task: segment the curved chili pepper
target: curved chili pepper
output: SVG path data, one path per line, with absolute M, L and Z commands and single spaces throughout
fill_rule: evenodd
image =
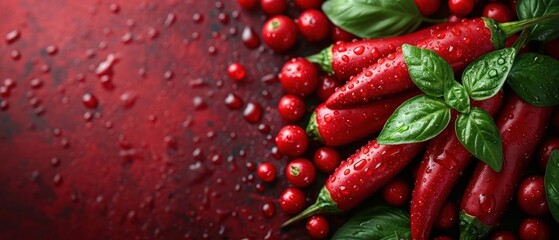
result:
M 419 167 L 412 196 L 410 211 L 411 229 L 412 238 L 416 240 L 429 239 L 430 231 L 448 196 L 459 177 L 470 162 L 472 155 L 461 143 L 456 136 L 454 129 L 454 125 L 451 124 L 439 135 L 430 141 L 427 150 Z M 503 93 L 499 92 L 498 94 L 484 101 L 474 101 L 472 104 L 487 111 L 492 115 L 496 114 L 503 100 Z M 453 119 L 455 119 L 457 114 L 453 114 Z
M 329 146 L 340 146 L 357 140 L 378 132 L 383 128 L 385 122 L 393 113 L 397 107 L 407 100 L 421 93 L 419 90 L 413 90 L 399 95 L 350 108 L 337 110 L 328 109 L 324 104 L 319 105 L 312 114 L 307 130 L 309 137 L 319 141 Z
M 507 37 L 523 29 L 545 21 L 559 17 L 559 14 L 551 14 L 544 17 L 506 23 L 496 23 L 493 19 L 483 18 L 477 18 L 446 26 L 438 30 L 432 31 L 430 35 L 417 43 L 415 46 L 434 51 L 449 63 L 455 72 L 460 72 L 470 63 L 482 55 L 497 49 L 503 48 Z M 367 102 L 400 92 L 415 87 L 409 75 L 401 49 L 380 59 L 374 64 L 365 69 L 341 87 L 325 102 L 330 109 L 338 109 Z
M 385 57 L 389 54 L 394 52 L 404 44 L 414 45 L 418 42 L 430 36 L 432 31 L 441 29 L 451 23 L 442 23 L 408 34 L 389 38 L 367 39 L 356 41 L 347 42 L 339 41 L 332 45 L 324 49 L 320 52 L 306 58 L 311 62 L 316 63 L 326 72 L 333 75 L 338 79 L 343 81 L 347 80 L 363 71 L 362 70 L 375 63 L 380 59 Z
M 426 142 L 396 145 L 379 145 L 376 139 L 370 141 L 364 146 L 342 163 L 326 181 L 325 185 L 321 190 L 315 203 L 293 218 L 284 223 L 282 226 L 286 226 L 292 223 L 310 216 L 322 213 L 338 213 L 346 211 L 354 207 L 364 200 L 384 185 L 397 174 L 414 158 L 424 149 Z
M 483 163 L 478 164 L 462 198 L 461 205 L 460 222 L 461 234 L 460 239 L 478 239 L 483 237 L 494 227 L 498 225 L 500 218 L 510 202 L 532 154 L 535 150 L 545 131 L 553 109 L 552 107 L 543 108 L 530 105 L 511 92 L 496 122 L 503 142 L 503 169 L 499 172 L 493 171 L 490 167 Z

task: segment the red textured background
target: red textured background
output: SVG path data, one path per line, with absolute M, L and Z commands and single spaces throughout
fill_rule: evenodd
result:
M 284 180 L 262 185 L 249 165 L 269 160 L 282 172 L 286 159 L 272 157 L 273 137 L 283 124 L 274 109 L 282 93 L 278 82 L 269 81 L 269 74 L 276 74 L 287 57 L 283 54 L 275 54 L 265 47 L 250 50 L 241 42 L 241 32 L 245 26 L 252 26 L 258 33 L 265 19 L 261 12 L 242 10 L 234 0 L 221 1 L 171 0 L 159 1 L 45 0 L 1 0 L 0 5 L 0 86 L 4 86 L 5 79 L 13 79 L 17 85 L 0 96 L 4 109 L 0 111 L 0 239 L 149 239 L 153 238 L 220 239 L 224 237 L 262 239 L 305 237 L 302 226 L 282 232 L 277 226 L 287 218 L 279 209 L 275 201 L 286 184 Z M 119 59 L 111 68 L 113 89 L 105 87 L 95 71 L 110 53 Z M 247 67 L 247 79 L 237 84 L 226 76 L 226 66 L 233 62 L 240 62 Z M 251 124 L 243 118 L 243 109 L 249 102 L 259 103 L 264 109 L 261 121 Z M 231 92 L 243 98 L 243 108 L 234 110 L 227 108 L 223 100 Z M 86 92 L 98 98 L 98 106 L 90 109 L 81 101 Z M 272 203 L 277 207 L 273 217 L 263 216 L 261 209 L 264 203 Z M 7 41 L 6 36 L 14 30 L 20 31 L 20 37 L 14 41 Z M 315 50 L 299 44 L 292 53 L 309 52 Z M 270 132 L 257 129 L 259 124 L 270 126 Z M 219 13 L 224 13 L 228 20 L 219 20 Z M 311 199 L 317 190 L 307 190 Z M 265 189 L 258 191 L 258 183 Z

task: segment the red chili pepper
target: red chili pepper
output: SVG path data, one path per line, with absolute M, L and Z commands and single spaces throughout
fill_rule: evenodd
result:
M 450 23 L 443 23 L 408 34 L 389 38 L 369 39 L 347 42 L 339 41 L 332 45 L 324 49 L 320 52 L 307 58 L 310 61 L 319 64 L 324 71 L 335 76 L 337 79 L 345 81 L 358 74 L 371 65 L 375 63 L 380 59 L 385 57 L 389 54 L 394 52 L 404 44 L 409 44 L 414 45 L 418 42 L 430 36 L 432 31 L 440 30 Z
M 506 23 L 496 23 L 493 19 L 479 18 L 464 21 L 446 26 L 438 30 L 432 31 L 430 35 L 417 43 L 415 46 L 434 51 L 449 63 L 455 72 L 460 72 L 471 62 L 480 56 L 496 49 L 504 48 L 506 38 L 519 31 L 536 23 L 559 17 L 556 15 L 550 15 L 545 17 Z M 340 88 L 325 102 L 329 108 L 336 109 L 371 101 L 415 87 L 409 75 L 401 49 L 380 59 L 374 64 L 365 69 Z
M 401 105 L 403 102 L 420 93 L 420 91 L 413 90 L 402 94 L 370 103 L 346 109 L 334 110 L 328 108 L 323 104 L 319 105 L 312 114 L 307 130 L 309 137 L 319 141 L 329 146 L 338 146 L 346 144 L 378 132 L 382 129 L 386 120 L 390 117 L 397 107 Z
M 410 211 L 411 229 L 412 238 L 416 240 L 425 239 L 429 239 L 430 231 L 452 188 L 464 170 L 470 162 L 472 155 L 460 142 L 456 136 L 453 123 L 451 124 L 439 135 L 430 141 L 427 150 L 419 167 L 412 196 Z M 487 111 L 492 115 L 496 114 L 503 100 L 503 95 L 500 91 L 498 94 L 484 101 L 474 101 L 472 104 Z M 457 114 L 453 114 L 454 120 Z
M 338 213 L 349 210 L 357 205 L 383 186 L 398 173 L 415 157 L 422 151 L 426 143 L 417 143 L 397 145 L 379 145 L 375 139 L 369 142 L 358 150 L 338 167 L 335 171 L 326 181 L 325 185 L 321 190 L 317 198 L 316 202 L 298 215 L 284 223 L 282 226 L 286 226 L 292 223 L 310 216 L 322 213 Z
M 542 108 L 531 105 L 523 101 L 511 92 L 497 120 L 497 124 L 503 143 L 503 169 L 499 172 L 495 172 L 488 166 L 482 163 L 478 164 L 462 198 L 460 219 L 461 233 L 461 239 L 478 239 L 486 235 L 493 227 L 497 226 L 501 217 L 513 196 L 530 157 L 544 134 L 553 109 L 552 107 Z

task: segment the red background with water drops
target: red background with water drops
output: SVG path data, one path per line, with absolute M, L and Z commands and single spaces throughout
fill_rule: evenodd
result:
M 273 137 L 283 124 L 275 109 L 282 92 L 274 76 L 288 56 L 284 54 L 275 54 L 252 38 L 244 45 L 240 35 L 251 35 L 244 28 L 250 25 L 258 35 L 265 18 L 261 12 L 242 10 L 235 1 L 199 1 L 191 0 L 141 1 L 1 0 L 0 5 L 0 108 L 0 239 L 112 239 L 155 238 L 219 239 L 226 235 L 232 239 L 247 237 L 253 239 L 306 237 L 302 226 L 280 232 L 278 225 L 288 218 L 279 209 L 276 199 L 287 184 L 282 175 L 275 183 L 265 184 L 256 178 L 254 168 L 262 161 L 270 161 L 282 172 L 287 159 L 273 154 Z M 227 65 L 238 61 L 247 68 L 247 78 L 236 83 L 227 77 Z M 300 40 L 293 53 L 300 54 L 314 51 L 323 46 L 303 46 Z M 306 192 L 313 199 L 321 182 Z M 276 207 L 276 212 L 269 209 L 269 203 Z

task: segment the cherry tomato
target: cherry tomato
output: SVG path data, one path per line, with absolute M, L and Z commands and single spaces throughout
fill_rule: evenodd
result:
M 538 218 L 528 218 L 521 222 L 519 229 L 519 238 L 522 240 L 546 240 L 550 239 L 550 230 L 546 222 Z
M 275 139 L 276 144 L 279 152 L 287 156 L 295 157 L 301 155 L 306 151 L 308 144 L 308 140 L 307 136 L 305 132 L 301 127 L 294 125 L 287 125 L 282 128 L 278 133 Z
M 305 39 L 310 42 L 316 42 L 324 40 L 328 35 L 330 28 L 330 23 L 327 17 L 320 11 L 314 9 L 310 9 L 304 11 L 299 17 L 296 22 L 299 30 Z
M 441 1 L 439 0 L 414 0 L 420 12 L 423 16 L 428 16 L 433 14 L 439 10 Z
M 279 203 L 281 209 L 285 212 L 289 214 L 296 214 L 302 211 L 305 207 L 305 196 L 303 192 L 299 189 L 295 188 L 288 188 L 281 194 L 280 198 Z
M 317 149 L 314 155 L 313 159 L 316 166 L 319 170 L 325 173 L 330 174 L 334 172 L 334 171 L 339 165 L 341 161 L 341 157 L 337 150 L 334 149 L 329 147 L 319 147 L 321 148 Z
M 341 41 L 350 41 L 357 38 L 356 36 L 349 32 L 348 32 L 341 28 L 337 26 L 333 26 L 331 32 L 331 37 L 334 42 Z
M 328 75 L 324 75 L 324 76 L 319 77 L 319 81 L 318 85 L 317 92 L 316 91 L 318 97 L 321 101 L 325 101 L 335 92 L 336 88 L 340 87 L 342 86 L 341 82 L 336 79 L 333 77 Z
M 307 220 L 306 227 L 307 233 L 314 239 L 321 239 L 325 238 L 328 234 L 330 229 L 329 224 L 326 218 L 320 215 L 316 215 L 311 217 Z
M 299 8 L 303 10 L 310 9 L 319 9 L 323 1 L 324 0 L 295 0 L 295 5 Z
M 526 178 L 522 181 L 518 189 L 517 196 L 517 201 L 520 208 L 525 212 L 530 215 L 535 216 L 543 216 L 548 215 L 550 211 L 547 202 L 545 192 L 544 180 L 543 176 L 534 176 Z
M 278 15 L 271 18 L 267 21 L 265 23 L 262 30 L 263 38 L 264 43 L 272 49 L 276 51 L 284 51 L 290 48 L 295 44 L 297 37 L 297 25 L 289 17 L 282 15 Z
M 499 230 L 501 231 L 496 231 L 492 234 L 491 235 L 489 239 L 492 240 L 517 240 L 517 237 L 512 233 L 508 231 L 504 230 Z
M 234 63 L 230 65 L 229 65 L 228 69 L 227 69 L 229 77 L 234 80 L 239 81 L 245 78 L 246 74 L 246 70 L 245 70 L 244 66 L 238 63 Z
M 259 164 L 257 171 L 257 175 L 262 181 L 267 182 L 271 182 L 275 180 L 276 174 L 276 169 L 274 165 L 270 163 L 266 162 Z
M 243 8 L 248 9 L 254 9 L 258 4 L 258 0 L 237 0 L 238 4 Z
M 386 185 L 383 190 L 383 197 L 387 203 L 393 206 L 402 206 L 407 203 L 409 203 L 409 199 L 411 191 L 408 183 L 402 179 L 398 178 L 393 180 Z
M 286 0 L 260 0 L 260 5 L 263 11 L 268 15 L 276 15 L 281 14 L 287 10 L 288 5 Z
M 491 2 L 484 6 L 482 17 L 483 16 L 484 17 L 491 18 L 501 23 L 506 22 L 512 21 L 514 17 L 512 12 L 506 4 L 499 2 Z
M 549 137 L 542 142 L 539 147 L 537 155 L 537 159 L 539 167 L 544 171 L 545 171 L 548 161 L 553 150 L 559 150 L 559 137 Z
M 282 86 L 289 94 L 300 96 L 306 96 L 314 92 L 318 84 L 318 76 L 317 71 L 314 65 L 310 62 L 304 58 L 294 58 L 285 63 L 279 75 L 279 79 Z
M 448 3 L 449 8 L 451 13 L 452 13 L 460 17 L 464 17 L 470 14 L 474 8 L 475 2 L 475 0 L 449 0 Z
M 289 121 L 296 121 L 300 120 L 303 116 L 305 112 L 305 105 L 302 99 L 296 96 L 292 95 L 284 95 L 280 100 L 278 106 L 278 111 L 280 115 L 284 120 Z
M 441 210 L 437 219 L 434 226 L 439 229 L 442 230 L 449 230 L 456 226 L 456 225 L 458 221 L 458 208 L 455 202 L 451 201 L 447 201 Z
M 286 167 L 285 172 L 287 179 L 293 186 L 298 187 L 305 187 L 309 185 L 314 181 L 316 174 L 316 170 L 313 164 L 309 160 L 302 158 L 298 158 L 291 161 Z

